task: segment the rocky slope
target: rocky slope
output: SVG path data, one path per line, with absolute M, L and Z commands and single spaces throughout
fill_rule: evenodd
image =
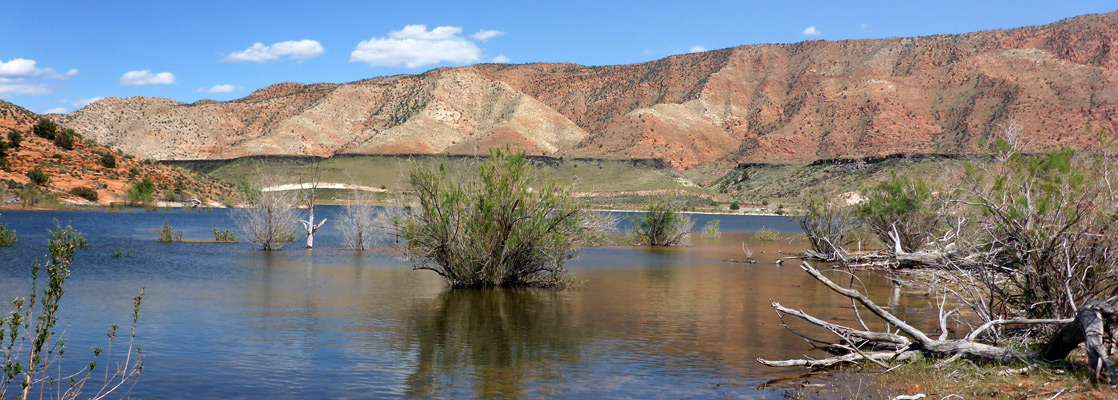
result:
M 1091 149 L 1097 136 L 1088 129 L 1118 130 L 1118 51 L 1118 12 L 1077 17 L 1040 27 L 911 38 L 806 42 L 783 45 L 754 45 L 676 56 L 641 64 L 595 67 L 566 64 L 484 65 L 433 70 L 420 75 L 383 77 L 343 84 L 277 84 L 231 102 L 200 101 L 191 105 L 156 98 L 107 98 L 56 120 L 97 140 L 140 155 L 162 159 L 210 159 L 266 154 L 405 153 L 472 153 L 493 146 L 509 146 L 535 154 L 630 158 L 660 158 L 681 169 L 752 162 L 798 161 L 907 152 L 970 152 L 1007 120 L 1016 120 L 1035 151 L 1061 147 Z
M 152 180 L 156 187 L 155 200 L 173 196 L 184 197 L 196 197 L 205 202 L 220 201 L 234 193 L 230 187 L 214 180 L 182 169 L 170 167 L 151 160 L 143 160 L 81 138 L 77 139 L 69 150 L 57 146 L 54 142 L 34 135 L 30 130 L 40 117 L 32 112 L 0 100 L 0 132 L 5 143 L 10 143 L 7 136 L 10 129 L 22 132 L 22 139 L 19 147 L 5 149 L 8 165 L 0 169 L 0 200 L 14 200 L 22 187 L 30 184 L 30 179 L 26 174 L 37 167 L 46 174 L 50 181 L 40 189 L 45 194 L 52 195 L 59 199 L 76 203 L 86 203 L 80 196 L 69 193 L 71 189 L 82 187 L 91 189 L 97 193 L 98 202 L 105 204 L 124 201 L 124 193 L 134 185 L 146 178 Z M 114 167 L 108 167 L 101 164 L 102 154 L 112 154 L 116 162 Z

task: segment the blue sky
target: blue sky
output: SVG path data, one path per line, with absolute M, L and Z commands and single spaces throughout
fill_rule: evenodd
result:
M 488 62 L 571 62 L 587 65 L 631 64 L 694 51 L 752 44 L 930 35 L 1045 24 L 1076 15 L 1114 11 L 1118 6 L 1114 1 L 983 1 L 897 2 L 704 1 L 680 2 L 636 1 L 487 2 L 267 1 L 154 1 L 70 2 L 40 0 L 5 3 L 0 19 L 0 98 L 37 112 L 70 112 L 99 97 L 156 96 L 190 103 L 199 99 L 232 100 L 279 81 L 341 83 L 385 75 L 421 73 L 432 68 Z

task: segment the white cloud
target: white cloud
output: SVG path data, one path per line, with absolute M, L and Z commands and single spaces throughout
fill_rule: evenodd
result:
M 863 32 L 869 32 L 870 28 L 870 27 L 868 24 L 864 23 L 860 25 L 860 30 Z
M 22 78 L 17 78 L 13 79 L 0 77 L 0 98 L 5 98 L 13 96 L 38 96 L 50 94 L 56 91 L 52 87 L 42 83 L 32 81 Z
M 817 29 L 813 26 L 808 26 L 810 27 L 805 28 L 802 32 L 803 35 L 812 36 L 821 36 L 822 32 Z
M 291 60 L 303 60 L 315 58 L 324 54 L 324 48 L 318 41 L 312 40 L 303 40 L 299 41 L 292 41 L 278 42 L 268 46 L 258 42 L 243 51 L 231 53 L 222 60 L 228 62 L 250 62 L 261 63 L 278 60 L 285 58 Z
M 105 97 L 92 97 L 94 98 L 81 99 L 69 102 L 68 103 L 76 109 L 80 109 L 85 107 L 95 102 L 104 98 Z
M 229 93 L 243 89 L 240 87 L 229 84 L 220 84 L 214 86 L 210 88 L 199 88 L 197 92 L 216 93 Z
M 428 31 L 425 25 L 410 25 L 399 31 L 391 31 L 388 38 L 373 38 L 359 43 L 351 53 L 350 62 L 362 62 L 372 66 L 418 68 L 424 66 L 447 62 L 461 64 L 480 62 L 481 48 L 457 35 L 463 31 L 458 27 L 444 26 Z
M 499 55 L 495 57 L 492 60 L 493 63 L 508 63 L 512 60 L 511 59 L 503 55 Z
M 147 70 L 141 70 L 139 71 L 131 71 L 122 75 L 119 80 L 120 85 L 127 86 L 140 86 L 166 84 L 172 84 L 176 83 L 176 78 L 171 72 L 162 72 L 154 74 Z
M 703 46 L 699 45 L 695 45 L 690 48 L 689 52 L 692 53 L 703 52 L 708 50 Z
M 0 61 L 0 77 L 14 77 L 18 78 L 41 77 L 49 79 L 64 80 L 79 74 L 78 69 L 71 69 L 64 73 L 60 73 L 52 68 L 36 68 L 37 61 L 27 59 L 17 58 L 6 62 Z
M 60 107 L 56 108 L 53 108 L 45 111 L 44 114 L 64 114 L 68 112 L 69 111 L 65 108 Z
M 652 54 L 653 53 L 651 49 L 647 49 L 647 48 L 643 50 L 642 53 L 644 56 L 648 56 Z
M 504 32 L 495 30 L 480 30 L 480 31 L 470 36 L 475 39 L 484 42 L 488 40 L 505 34 Z

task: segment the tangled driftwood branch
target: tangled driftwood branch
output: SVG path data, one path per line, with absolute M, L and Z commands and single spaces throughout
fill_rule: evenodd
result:
M 855 301 L 896 329 L 895 333 L 853 328 L 825 321 L 798 310 L 791 309 L 774 302 L 773 307 L 781 317 L 790 315 L 829 330 L 841 339 L 838 343 L 830 343 L 800 335 L 813 342 L 825 344 L 823 349 L 840 355 L 821 359 L 768 360 L 758 359 L 764 365 L 781 367 L 796 366 L 823 368 L 845 363 L 864 361 L 880 362 L 887 361 L 905 361 L 926 357 L 942 358 L 961 357 L 999 363 L 1009 363 L 1017 361 L 1055 361 L 1063 359 L 1081 343 L 1086 343 L 1090 369 L 1100 378 L 1106 377 L 1112 382 L 1118 382 L 1118 371 L 1108 360 L 1107 339 L 1112 337 L 1118 325 L 1118 310 L 1113 305 L 1101 302 L 1088 303 L 1079 309 L 1075 319 L 999 319 L 988 322 L 961 339 L 933 338 L 879 306 L 859 291 L 842 287 L 826 277 L 807 262 L 802 262 L 801 268 L 832 290 Z M 1032 353 L 996 346 L 976 341 L 980 335 L 995 325 L 1064 324 L 1041 350 Z

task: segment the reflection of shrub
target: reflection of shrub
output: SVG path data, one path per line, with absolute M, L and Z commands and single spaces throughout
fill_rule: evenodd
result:
M 680 202 L 661 197 L 657 197 L 651 201 L 646 211 L 632 218 L 633 229 L 632 234 L 635 240 L 640 243 L 652 246 L 674 246 L 686 244 L 688 235 L 694 227 L 694 223 L 687 215 L 682 212 L 683 208 Z
M 69 193 L 76 196 L 80 197 L 88 201 L 92 202 L 96 202 L 99 198 L 98 193 L 94 189 L 87 187 L 75 187 L 70 190 Z
M 529 162 L 524 153 L 508 154 L 494 149 L 487 160 L 478 165 L 478 181 L 457 182 L 449 177 L 444 164 L 437 169 L 416 168 L 410 175 L 410 182 L 417 193 L 420 209 L 402 225 L 401 232 L 407 243 L 407 252 L 412 256 L 417 268 L 435 271 L 455 287 L 530 286 L 557 286 L 567 282 L 566 261 L 574 257 L 578 247 L 602 236 L 602 229 L 591 225 L 593 214 L 583 211 L 569 190 L 554 182 L 540 184 L 534 181 Z
M 774 241 L 779 240 L 780 236 L 778 232 L 772 229 L 763 226 L 760 230 L 755 233 L 756 239 L 760 241 Z
M 174 231 L 172 227 L 166 221 L 159 232 L 159 235 L 157 239 L 160 242 L 182 242 L 182 231 Z

